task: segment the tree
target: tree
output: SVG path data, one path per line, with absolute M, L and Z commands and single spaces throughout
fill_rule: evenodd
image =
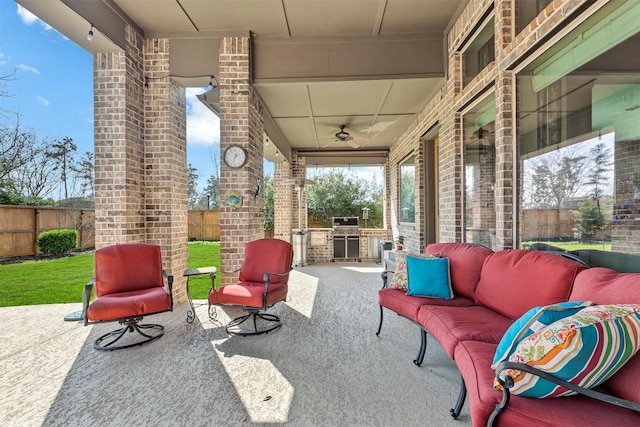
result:
M 590 154 L 595 165 L 588 174 L 587 185 L 592 186 L 592 197 L 595 202 L 596 210 L 595 227 L 602 229 L 605 225 L 605 218 L 602 210 L 601 199 L 605 192 L 606 187 L 610 179 L 608 174 L 611 170 L 611 150 L 603 143 L 599 143 L 590 150 Z
M 188 164 L 187 173 L 188 185 L 187 187 L 188 209 L 197 209 L 199 195 L 197 189 L 197 181 L 199 177 L 197 169 L 190 163 Z
M 264 231 L 274 231 L 274 197 L 273 178 L 270 174 L 266 174 L 263 179 L 262 184 L 262 188 L 264 200 Z
M 80 181 L 81 196 L 86 197 L 93 197 L 93 193 L 94 189 L 93 185 L 94 179 L 94 154 L 88 151 L 76 162 L 71 164 L 70 168 L 74 173 L 74 180 Z
M 208 209 L 216 210 L 220 208 L 220 181 L 219 177 L 212 175 L 207 181 L 201 200 Z
M 64 191 L 64 197 L 66 200 L 69 196 L 68 191 L 68 181 L 67 183 L 68 171 L 70 170 L 73 163 L 73 155 L 78 148 L 71 138 L 65 137 L 60 141 L 56 140 L 51 146 L 51 148 L 48 152 L 48 155 L 56 161 L 56 169 L 59 173 L 60 182 L 62 183 Z
M 583 184 L 583 177 L 588 166 L 587 157 L 581 154 L 575 149 L 564 149 L 566 150 L 552 152 L 538 158 L 530 160 L 530 168 L 527 172 L 528 176 L 526 191 L 527 207 L 546 208 L 564 208 L 572 198 L 577 196 Z
M 319 173 L 311 177 L 316 183 L 306 187 L 307 202 L 309 215 L 322 226 L 331 227 L 333 217 L 342 216 L 361 216 L 363 207 L 368 207 L 370 211 L 368 225 L 382 224 L 382 203 L 377 207 L 377 203 L 382 200 L 382 188 L 373 181 L 368 182 L 364 179 L 358 178 L 353 174 L 347 172 L 342 168 L 331 168 L 321 173 Z

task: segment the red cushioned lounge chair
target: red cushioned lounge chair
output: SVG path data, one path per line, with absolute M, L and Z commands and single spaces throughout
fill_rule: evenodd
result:
M 164 334 L 164 326 L 157 324 L 139 324 L 144 316 L 150 315 L 172 310 L 173 303 L 172 294 L 173 276 L 167 274 L 162 268 L 162 259 L 159 245 L 136 243 L 132 244 L 119 244 L 99 249 L 95 252 L 94 277 L 85 287 L 83 298 L 84 325 L 106 322 L 118 321 L 123 327 L 103 335 L 95 340 L 94 348 L 98 350 L 115 350 L 144 344 L 159 338 Z M 115 344 L 128 333 L 136 331 L 143 338 L 139 340 L 125 339 L 120 346 Z M 89 305 L 92 291 L 94 289 L 96 299 Z
M 224 286 L 218 289 L 212 288 L 209 294 L 208 300 L 211 305 L 239 308 L 249 313 L 236 318 L 227 323 L 226 329 L 229 334 L 245 336 L 264 334 L 281 327 L 281 320 L 278 316 L 263 312 L 268 308 L 281 301 L 285 301 L 287 296 L 289 274 L 292 269 L 293 251 L 292 245 L 285 241 L 277 239 L 259 239 L 248 243 L 245 248 L 245 258 L 239 273 L 238 283 Z M 242 329 L 240 325 L 250 319 L 252 320 L 252 329 Z

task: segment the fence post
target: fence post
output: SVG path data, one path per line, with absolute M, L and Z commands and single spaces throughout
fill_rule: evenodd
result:
M 39 232 L 39 219 L 40 209 L 36 208 L 35 210 L 34 208 L 34 229 L 33 250 L 33 254 L 35 257 L 38 253 L 38 246 L 37 244 Z

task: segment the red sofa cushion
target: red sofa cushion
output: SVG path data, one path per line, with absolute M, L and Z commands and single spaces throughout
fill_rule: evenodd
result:
M 485 307 L 480 306 L 460 307 L 428 306 L 422 306 L 418 314 L 418 321 L 441 345 L 447 354 L 453 359 L 455 347 L 460 341 L 473 340 L 487 342 L 494 344 L 494 350 L 504 334 L 513 322 L 508 318 Z
M 379 291 L 379 305 L 387 308 L 405 317 L 417 322 L 419 309 L 425 305 L 463 306 L 470 306 L 474 305 L 474 301 L 470 299 L 461 297 L 457 297 L 450 300 L 417 296 L 406 295 L 406 291 L 397 289 L 385 288 Z
M 159 246 L 145 243 L 115 245 L 102 248 L 95 252 L 94 267 L 94 291 L 97 298 L 107 294 L 140 290 L 155 287 L 164 287 L 162 272 L 162 260 Z
M 578 274 L 587 267 L 577 262 L 555 254 L 536 251 L 514 249 L 495 252 L 486 259 L 482 269 L 480 280 L 476 288 L 475 297 L 476 304 L 488 307 L 514 320 L 518 318 L 533 307 L 557 303 L 568 299 L 574 280 Z
M 156 313 L 169 310 L 171 306 L 171 298 L 168 292 L 164 288 L 154 287 L 149 289 L 103 295 L 90 304 L 87 310 L 87 316 L 89 321 L 106 321 Z
M 479 280 L 484 261 L 493 251 L 485 247 L 475 245 L 460 243 L 434 243 L 428 245 L 425 250 L 425 253 L 434 255 L 438 254 L 449 259 L 451 283 L 453 290 L 455 296 L 462 296 L 467 298 L 474 299 L 475 289 Z
M 640 303 L 640 273 L 622 273 L 606 268 L 592 268 L 581 272 L 577 275 L 569 300 L 578 300 L 583 297 L 597 304 L 605 304 Z M 605 383 L 606 388 L 618 397 L 640 403 L 640 387 L 636 381 L 640 376 L 640 355 L 637 354 L 632 358 L 624 366 Z
M 539 399 L 516 396 L 511 396 L 510 402 L 498 418 L 497 426 L 575 426 L 640 425 L 640 413 L 622 408 L 582 396 L 574 396 L 557 398 Z M 463 341 L 455 348 L 455 360 L 466 385 L 471 416 L 473 425 L 485 425 L 496 404 L 501 401 L 502 393 L 493 389 L 493 380 L 495 373 L 490 366 L 496 348 L 495 344 L 473 341 Z

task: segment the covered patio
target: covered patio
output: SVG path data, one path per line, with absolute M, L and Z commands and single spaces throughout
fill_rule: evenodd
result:
M 62 322 L 63 315 L 78 308 L 78 304 L 47 305 L 4 308 L 0 310 L 0 319 L 5 326 L 2 340 L 5 344 L 0 351 L 0 424 L 18 426 L 107 426 L 266 425 L 275 424 L 351 426 L 355 425 L 456 426 L 471 425 L 468 409 L 464 408 L 458 420 L 454 421 L 447 412 L 457 398 L 460 374 L 435 340 L 429 343 L 424 364 L 419 369 L 412 362 L 419 345 L 419 332 L 407 333 L 408 320 L 387 313 L 380 338 L 375 336 L 378 320 L 377 292 L 381 267 L 368 263 L 316 265 L 292 272 L 288 302 L 276 305 L 271 311 L 283 317 L 283 328 L 260 338 L 228 337 L 223 326 L 235 312 L 218 309 L 218 323 L 208 319 L 206 306 L 198 306 L 196 322 L 186 323 L 187 304 L 152 318 L 166 326 L 166 334 L 156 342 L 124 351 L 100 352 L 93 349 L 92 340 L 114 326 L 109 324 L 84 327 L 82 323 Z

